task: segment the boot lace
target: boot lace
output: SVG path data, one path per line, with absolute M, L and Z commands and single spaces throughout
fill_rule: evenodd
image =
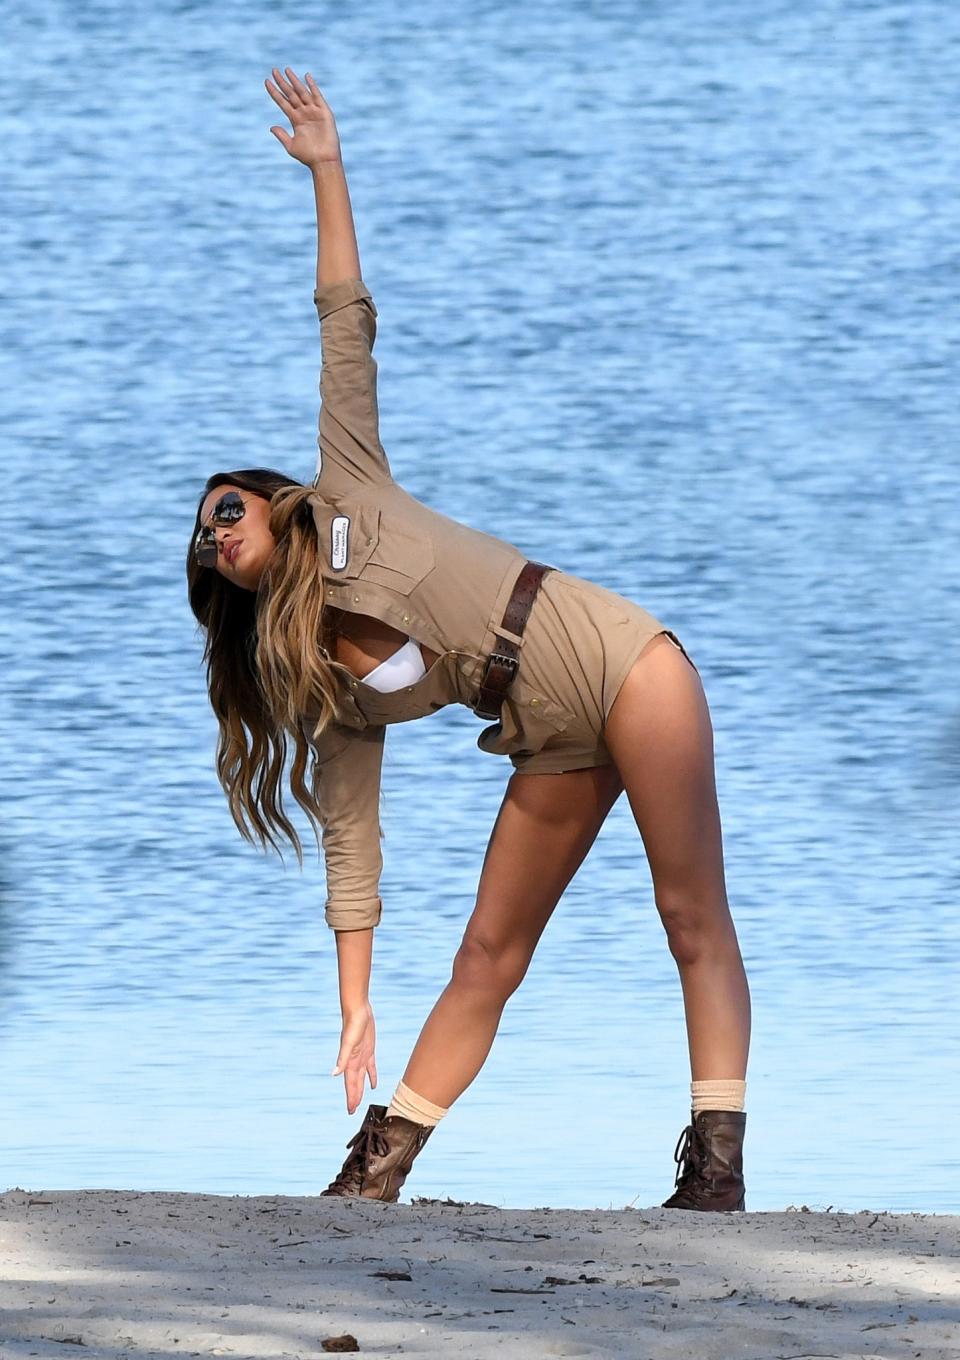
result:
M 681 1133 L 674 1154 L 674 1159 L 677 1164 L 677 1170 L 675 1178 L 675 1187 L 680 1188 L 686 1185 L 703 1171 L 708 1154 L 706 1144 L 702 1134 L 695 1124 L 688 1124 Z
M 347 1158 L 340 1172 L 328 1188 L 330 1190 L 346 1190 L 350 1191 L 362 1189 L 366 1167 L 371 1156 L 386 1156 L 390 1149 L 386 1136 L 372 1123 L 360 1129 L 348 1142 L 346 1146 L 353 1149 Z

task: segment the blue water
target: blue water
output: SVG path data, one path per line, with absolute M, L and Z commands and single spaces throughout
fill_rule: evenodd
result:
M 237 836 L 213 770 L 215 731 L 184 586 L 183 553 L 203 479 L 220 466 L 274 465 L 308 481 L 314 472 L 318 353 L 311 183 L 267 129 L 282 118 L 262 85 L 274 63 L 312 71 L 337 113 L 367 279 L 378 305 L 382 434 L 399 481 L 435 507 L 631 596 L 676 630 L 702 671 L 713 718 L 729 895 L 752 988 L 754 1029 L 747 1088 L 747 1207 L 960 1211 L 957 1113 L 960 700 L 957 689 L 958 302 L 956 77 L 960 14 L 947 0 L 609 4 L 361 5 L 106 3 L 66 6 L 27 0 L 4 17 L 2 415 L 4 557 L 0 966 L 0 1186 L 315 1193 L 331 1178 L 358 1123 L 331 1076 L 339 1030 L 333 933 L 323 924 L 323 865 L 263 858 Z M 444 1121 L 403 1192 L 522 1206 L 657 1205 L 673 1187 L 673 1146 L 688 1116 L 689 1072 L 679 979 L 655 910 L 643 849 L 624 798 L 558 908 L 481 1074 Z M 477 719 L 458 707 L 387 734 L 383 923 L 376 936 L 379 1099 L 388 1100 L 425 1016 L 448 978 L 510 764 L 476 751 Z

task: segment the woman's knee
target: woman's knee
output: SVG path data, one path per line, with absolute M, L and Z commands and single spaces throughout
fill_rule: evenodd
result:
M 454 959 L 452 977 L 454 984 L 467 989 L 487 993 L 505 1000 L 519 987 L 529 965 L 531 955 L 529 950 L 514 943 L 507 945 L 497 944 L 482 934 L 468 931 L 463 938 Z
M 726 944 L 734 931 L 726 893 L 708 889 L 702 892 L 659 891 L 655 889 L 655 904 L 667 937 L 668 948 L 678 964 L 693 964 Z

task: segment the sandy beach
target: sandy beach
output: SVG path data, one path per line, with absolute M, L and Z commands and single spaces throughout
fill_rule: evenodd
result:
M 482 1204 L 421 1199 L 396 1205 L 302 1197 L 257 1197 L 100 1190 L 43 1192 L 17 1188 L 0 1196 L 0 1356 L 167 1359 L 171 1356 L 307 1357 L 352 1350 L 376 1356 L 574 1356 L 778 1360 L 960 1357 L 960 1215 L 810 1212 L 803 1205 L 778 1213 L 705 1214 L 657 1208 L 614 1210 L 507 1210 Z

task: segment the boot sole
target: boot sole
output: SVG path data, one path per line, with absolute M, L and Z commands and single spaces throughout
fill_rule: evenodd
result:
M 685 1209 L 689 1211 L 708 1212 L 745 1212 L 745 1194 L 738 1203 L 727 1209 L 716 1209 L 710 1206 L 673 1205 L 665 1203 L 658 1207 L 678 1208 Z

